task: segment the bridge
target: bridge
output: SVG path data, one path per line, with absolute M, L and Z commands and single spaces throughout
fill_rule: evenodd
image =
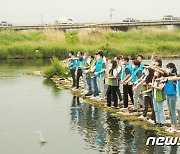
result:
M 160 26 L 167 25 L 165 26 L 171 25 L 180 26 L 180 20 L 174 21 L 162 20 L 160 21 L 149 21 L 131 22 L 114 22 L 105 23 L 107 22 L 101 23 L 83 23 L 65 24 L 60 24 L 56 25 L 50 24 L 46 24 L 28 25 L 20 25 L 4 26 L 0 26 L 0 29 L 4 29 L 8 28 L 16 30 L 36 30 L 51 29 L 55 29 L 64 30 L 64 31 L 68 29 L 77 29 L 94 28 L 104 28 L 104 29 L 108 28 L 116 30 L 127 30 L 132 27 L 149 26 Z

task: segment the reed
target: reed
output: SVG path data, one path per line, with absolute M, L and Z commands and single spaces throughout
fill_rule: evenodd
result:
M 180 54 L 180 30 L 169 31 L 165 28 L 149 28 L 132 29 L 126 32 L 118 31 L 113 31 L 109 29 L 83 30 L 79 30 L 76 32 L 72 32 L 66 33 L 62 31 L 49 29 L 40 31 L 33 30 L 25 31 L 1 30 L 0 33 L 0 58 L 47 58 L 55 56 L 59 58 L 63 59 L 68 57 L 68 51 L 72 50 L 76 52 L 80 50 L 84 52 L 87 51 L 93 54 L 102 49 L 107 57 L 111 57 L 115 55 L 122 54 L 131 56 L 135 56 L 140 53 L 146 55 L 151 55 L 152 52 L 156 52 L 158 54 L 163 55 Z

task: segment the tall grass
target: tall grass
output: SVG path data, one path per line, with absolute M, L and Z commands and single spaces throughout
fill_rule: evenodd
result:
M 63 59 L 68 56 L 68 51 L 72 50 L 76 52 L 80 50 L 84 52 L 88 51 L 91 53 L 95 53 L 99 50 L 103 50 L 105 53 L 105 55 L 111 57 L 117 54 L 134 55 L 140 53 L 145 54 L 149 54 L 155 51 L 156 53 L 163 54 L 178 54 L 180 51 L 180 30 L 169 31 L 164 28 L 140 28 L 138 29 L 133 29 L 126 32 L 107 30 L 102 29 L 94 30 L 80 30 L 75 33 L 64 33 L 63 31 L 55 30 L 46 30 L 38 31 L 34 30 L 30 31 L 22 31 L 4 30 L 0 31 L 0 58 L 47 58 L 55 56 Z

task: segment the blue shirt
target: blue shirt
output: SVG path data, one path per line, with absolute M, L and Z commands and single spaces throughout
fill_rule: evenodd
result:
M 70 62 L 71 66 L 68 68 L 72 69 L 76 69 L 76 60 L 70 60 Z M 76 57 L 72 55 L 71 58 L 75 58 Z
M 80 57 L 78 61 L 77 59 L 77 67 L 83 67 L 84 65 L 84 61 L 83 57 Z M 83 69 L 82 68 L 82 70 L 83 70 Z
M 138 71 L 142 77 L 142 73 L 141 75 L 142 72 L 141 68 L 139 67 L 141 66 L 134 68 L 132 75 L 132 80 L 130 81 L 135 82 L 137 81 L 137 77 L 138 73 Z M 140 70 L 141 72 L 139 72 Z
M 126 69 L 129 69 L 130 75 L 131 77 L 133 70 L 132 65 L 129 63 L 126 65 L 125 66 L 122 73 L 122 80 L 124 80 L 125 79 L 126 73 L 125 74 Z
M 165 91 L 167 95 L 176 95 L 177 93 L 177 87 L 176 89 L 177 85 L 177 82 L 175 81 L 168 80 L 165 85 Z
M 96 61 L 95 68 L 95 72 L 99 72 L 103 69 L 105 68 L 105 64 L 103 60 L 99 60 L 101 61 Z M 101 73 L 96 75 L 96 77 L 104 77 L 105 75 L 105 73 L 103 72 Z
M 142 71 L 143 69 L 144 64 L 145 65 L 142 61 L 139 67 Z

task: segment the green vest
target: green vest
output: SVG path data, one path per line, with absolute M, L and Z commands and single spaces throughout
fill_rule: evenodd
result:
M 87 62 L 87 58 L 86 60 L 85 58 L 84 63 L 85 70 L 88 70 L 88 68 L 85 68 L 89 66 Z
M 96 60 L 93 59 L 90 63 L 90 70 L 92 70 L 92 68 L 94 65 L 96 61 Z M 90 76 L 92 77 L 94 73 L 90 72 Z
M 121 80 L 122 72 L 122 67 L 120 61 L 117 65 L 117 69 L 119 67 L 121 67 L 121 71 L 117 74 L 119 75 L 117 76 L 119 81 Z
M 108 85 L 112 86 L 113 84 L 113 79 L 109 78 L 108 79 Z M 108 77 L 112 77 L 114 76 L 109 74 Z
M 156 88 L 156 102 L 160 103 L 164 101 L 165 100 L 166 100 L 165 88 L 161 89 L 163 90 L 157 90 Z M 158 80 L 157 84 L 157 88 L 160 84 L 160 83 Z M 154 91 L 153 89 L 153 93 L 154 95 Z
M 108 85 L 111 86 L 118 86 L 118 82 L 119 83 L 117 78 L 108 78 Z M 113 75 L 109 74 L 108 77 L 113 77 Z
M 142 91 L 150 90 L 149 89 L 149 88 L 147 84 L 146 85 L 142 85 Z M 148 92 L 145 94 L 148 95 L 150 97 L 152 97 L 152 91 Z

